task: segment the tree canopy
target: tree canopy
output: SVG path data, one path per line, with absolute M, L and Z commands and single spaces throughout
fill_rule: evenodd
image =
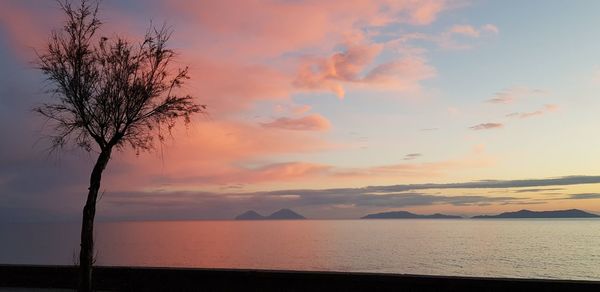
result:
M 188 68 L 170 69 L 177 54 L 166 46 L 172 32 L 164 26 L 160 28 L 151 28 L 145 35 L 143 41 L 135 44 L 121 37 L 110 38 L 98 35 L 102 22 L 97 18 L 98 6 L 82 1 L 80 6 L 74 7 L 69 1 L 59 2 L 68 19 L 62 29 L 53 32 L 43 53 L 38 53 L 39 67 L 50 82 L 51 90 L 55 97 L 53 102 L 40 105 L 34 110 L 49 120 L 54 128 L 54 133 L 51 137 L 52 148 L 60 148 L 72 142 L 87 151 L 92 151 L 94 141 L 101 150 L 116 147 L 130 146 L 138 151 L 151 149 L 156 139 L 164 140 L 165 131 L 170 132 L 177 120 L 182 119 L 188 124 L 192 114 L 206 111 L 206 105 L 197 105 L 191 95 L 178 95 L 176 92 L 188 78 Z

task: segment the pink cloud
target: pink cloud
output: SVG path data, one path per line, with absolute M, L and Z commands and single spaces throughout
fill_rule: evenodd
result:
M 43 44 L 46 39 L 46 35 L 49 31 L 47 28 L 53 23 L 60 23 L 60 18 L 52 14 L 48 15 L 44 13 L 44 8 L 48 9 L 48 3 L 41 4 L 37 2 L 33 3 L 30 1 L 0 1 L 0 32 L 6 33 L 10 40 L 10 44 L 14 53 L 23 58 L 30 58 L 34 56 L 32 47 L 38 47 Z
M 418 82 L 431 78 L 436 75 L 436 70 L 425 62 L 423 59 L 415 57 L 407 57 L 401 59 L 381 64 L 377 66 L 367 74 L 363 80 L 364 82 L 389 86 L 400 90 L 419 87 Z
M 192 55 L 190 63 L 190 73 L 192 77 L 186 90 L 195 94 L 201 102 L 208 105 L 210 114 L 216 114 L 246 111 L 257 101 L 266 100 L 286 100 L 292 90 L 291 81 L 288 75 L 283 72 L 271 67 L 263 65 L 248 65 L 220 60 L 213 60 Z
M 296 106 L 293 106 L 291 110 L 293 114 L 297 115 L 301 115 L 308 112 L 312 109 L 312 107 L 308 105 L 300 105 Z
M 420 25 L 428 24 L 434 21 L 438 13 L 442 11 L 444 7 L 446 1 L 412 1 L 416 4 L 420 4 L 413 8 L 410 14 L 411 22 L 414 24 L 422 24 Z
M 473 151 L 462 157 L 435 162 L 411 163 L 410 162 L 361 168 L 339 168 L 330 170 L 330 174 L 340 179 L 345 178 L 351 179 L 362 178 L 383 179 L 383 180 L 392 178 L 401 179 L 425 179 L 430 180 L 434 177 L 446 176 L 449 172 L 467 169 L 490 167 L 496 163 L 496 159 L 485 153 L 484 148 L 479 151 Z
M 342 2 L 336 1 L 321 1 L 317 0 L 295 1 L 254 0 L 240 1 L 225 0 L 219 1 L 188 1 L 178 0 L 164 3 L 165 10 L 184 15 L 190 20 L 199 24 L 193 30 L 218 36 L 222 41 L 219 45 L 225 44 L 227 54 L 232 49 L 244 55 L 265 56 L 276 56 L 283 52 L 296 51 L 301 48 L 329 48 L 343 40 L 344 35 L 354 32 L 359 28 L 384 26 L 391 23 L 408 23 L 416 25 L 425 25 L 434 21 L 439 13 L 446 7 L 446 1 L 440 0 L 417 1 L 411 0 L 351 0 Z
M 472 37 L 479 37 L 480 33 L 477 29 L 470 25 L 456 25 L 449 29 L 450 33 L 462 35 Z
M 383 46 L 375 44 L 349 44 L 344 52 L 337 53 L 328 58 L 305 61 L 294 82 L 297 87 L 315 90 L 325 90 L 333 92 L 341 99 L 345 96 L 345 85 L 367 86 L 374 89 L 402 90 L 417 89 L 420 81 L 434 77 L 436 73 L 435 69 L 428 65 L 421 57 L 405 57 L 377 65 L 371 70 L 366 69 L 374 64 L 375 57 L 381 52 Z
M 429 163 L 411 164 L 407 163 L 370 167 L 372 168 L 338 170 L 335 174 L 335 176 L 355 179 L 358 177 L 367 177 L 388 178 L 392 177 L 401 178 L 431 178 L 440 176 L 449 169 L 455 168 L 462 165 L 455 162 L 447 162 Z
M 175 129 L 173 134 L 176 139 L 159 146 L 158 153 L 143 153 L 138 156 L 131 152 L 119 153 L 117 158 L 111 163 L 107 178 L 107 185 L 117 189 L 128 189 L 145 188 L 156 185 L 161 181 L 172 183 L 187 181 L 185 187 L 192 185 L 207 185 L 234 180 L 230 177 L 240 177 L 244 173 L 248 173 L 255 168 L 242 167 L 247 164 L 251 165 L 279 155 L 311 153 L 331 149 L 337 146 L 327 142 L 308 131 L 290 131 L 283 134 L 278 129 L 258 126 L 240 122 L 224 121 L 203 121 L 194 123 L 187 129 L 180 127 Z M 133 174 L 125 176 L 119 174 L 128 170 Z
M 198 98 L 199 102 L 208 105 L 209 117 L 195 122 L 188 131 L 177 127 L 174 134 L 176 141 L 165 146 L 161 155 L 142 154 L 143 159 L 128 152 L 124 153 L 109 166 L 118 174 L 125 169 L 134 170 L 132 175 L 109 175 L 107 185 L 121 189 L 142 188 L 187 178 L 197 180 L 197 184 L 240 182 L 247 183 L 315 176 L 324 177 L 333 173 L 334 166 L 305 162 L 298 162 L 268 165 L 279 156 L 317 152 L 336 147 L 322 137 L 322 132 L 332 127 L 327 118 L 317 114 L 309 114 L 310 106 L 295 106 L 290 99 L 291 94 L 305 91 L 322 90 L 334 92 L 341 97 L 352 89 L 399 90 L 418 90 L 422 81 L 435 76 L 436 72 L 423 56 L 399 54 L 370 38 L 364 31 L 374 31 L 391 24 L 428 25 L 446 8 L 446 0 L 403 0 L 293 1 L 256 0 L 240 1 L 163 1 L 159 3 L 160 14 L 156 20 L 166 20 L 174 29 L 171 45 L 179 52 L 177 64 L 190 66 L 191 80 L 185 84 L 183 90 Z M 32 1 L 0 2 L 0 17 L 2 26 L 13 38 L 22 37 L 19 43 L 36 46 L 30 41 L 45 39 L 51 27 L 60 28 L 60 10 L 34 9 L 40 4 Z M 147 26 L 146 14 L 114 8 L 119 4 L 102 2 L 101 18 L 106 22 L 102 35 L 140 36 L 134 29 Z M 264 101 L 285 105 L 283 114 L 290 116 L 259 125 L 239 118 L 253 111 L 256 104 Z M 394 57 L 383 61 L 377 59 L 385 52 Z
M 490 24 L 486 24 L 481 27 L 481 30 L 485 32 L 489 32 L 491 33 L 498 34 L 499 32 L 499 28 L 497 26 Z
M 470 25 L 455 25 L 440 35 L 432 38 L 434 42 L 444 49 L 470 49 L 473 45 L 456 38 L 461 35 L 464 38 L 476 39 L 495 35 L 499 33 L 499 29 L 494 25 L 490 24 L 486 24 L 479 27 L 477 27 Z
M 219 172 L 208 172 L 204 173 L 194 172 L 184 176 L 173 176 L 168 179 L 172 186 L 167 186 L 168 189 L 175 189 L 188 190 L 196 186 L 200 187 L 215 186 L 224 186 L 228 188 L 232 187 L 242 189 L 247 185 L 255 185 L 264 183 L 283 182 L 290 182 L 316 178 L 325 175 L 332 166 L 307 162 L 283 162 L 281 163 L 273 163 L 252 167 L 244 166 L 230 167 Z
M 384 165 L 379 165 L 368 167 L 355 168 L 349 167 L 331 167 L 320 173 L 319 175 L 322 179 L 327 180 L 333 177 L 337 180 L 345 180 L 354 181 L 358 179 L 363 180 L 369 180 L 385 182 L 394 182 L 398 179 L 413 180 L 411 181 L 425 180 L 430 181 L 432 178 L 445 176 L 451 173 L 467 169 L 487 168 L 496 164 L 497 160 L 492 156 L 485 153 L 485 146 L 480 145 L 476 145 L 474 149 L 465 155 L 451 159 L 434 162 L 424 162 L 420 163 L 408 162 Z
M 294 92 L 305 90 L 329 90 L 342 97 L 348 89 L 344 87 L 346 82 L 360 82 L 377 88 L 379 83 L 373 80 L 393 80 L 383 73 L 399 70 L 407 60 L 397 60 L 381 66 L 369 79 L 363 79 L 366 67 L 375 65 L 372 60 L 383 50 L 383 46 L 365 38 L 361 33 L 365 28 L 376 29 L 392 23 L 409 23 L 415 25 L 425 25 L 431 23 L 446 6 L 446 1 L 440 0 L 415 1 L 411 0 L 353 0 L 344 2 L 308 0 L 304 1 L 198 1 L 194 2 L 178 0 L 158 3 L 164 19 L 175 19 L 173 41 L 177 43 L 182 56 L 181 63 L 190 65 L 192 79 L 188 84 L 189 88 L 203 103 L 208 104 L 214 114 L 240 112 L 248 109 L 257 101 L 278 99 L 285 100 Z M 13 36 L 27 38 L 20 42 L 33 47 L 32 40 L 44 39 L 53 23 L 60 23 L 61 14 L 58 8 L 49 13 L 45 10 L 33 9 L 36 5 L 28 1 L 2 3 L 2 23 Z M 114 31 L 126 36 L 139 34 L 123 27 L 140 27 L 135 18 L 119 9 L 117 4 L 103 3 L 101 13 L 110 13 L 111 17 L 106 22 L 104 34 L 111 36 Z M 409 80 L 394 79 L 404 88 L 408 87 L 415 88 L 415 81 L 430 78 L 432 70 L 423 59 L 412 61 L 415 73 L 424 75 L 408 76 L 406 68 L 398 74 Z M 309 64 L 290 57 L 281 57 L 288 53 L 298 53 L 304 50 L 319 55 L 331 55 L 331 58 L 321 58 L 318 62 Z M 331 53 L 336 45 L 353 41 L 358 44 L 348 46 L 344 52 Z M 317 73 L 309 69 L 318 65 Z
M 306 61 L 301 68 L 294 83 L 297 87 L 311 89 L 325 89 L 334 92 L 339 97 L 343 99 L 345 92 L 342 86 L 342 82 L 356 82 L 360 80 L 359 74 L 365 69 L 365 67 L 372 63 L 375 57 L 381 52 L 382 46 L 378 44 L 347 44 L 345 51 L 337 53 L 328 58 L 319 59 Z
M 495 25 L 487 24 L 477 28 L 471 25 L 455 25 L 450 28 L 448 32 L 450 34 L 454 34 L 461 35 L 474 38 L 480 37 L 483 33 L 499 34 L 499 29 Z
M 316 114 L 313 114 L 299 118 L 287 118 L 285 117 L 279 118 L 271 122 L 260 124 L 264 127 L 269 128 L 273 128 L 289 130 L 304 131 L 323 131 L 327 130 L 331 127 L 330 123 L 327 119 L 320 115 Z
M 3 30 L 11 40 L 9 43 L 14 52 L 21 58 L 29 62 L 36 59 L 34 48 L 39 49 L 44 47 L 52 31 L 56 29 L 60 29 L 64 21 L 64 15 L 56 1 L 15 0 L 0 1 L 0 30 Z M 101 8 L 99 14 L 103 15 L 110 14 L 110 21 L 101 17 L 104 22 L 105 31 L 98 33 L 108 36 L 113 36 L 117 31 L 119 36 L 134 39 L 134 35 L 139 41 L 145 31 L 144 28 L 135 32 L 130 28 L 136 26 L 131 15 L 124 14 L 120 11 L 111 9 L 108 2 L 100 5 Z
M 393 23 L 409 23 L 415 25 L 425 25 L 431 23 L 446 6 L 446 1 L 432 0 L 424 1 L 402 0 L 398 1 L 382 0 L 357 0 L 345 1 L 342 6 L 338 1 L 264 1 L 251 0 L 247 1 L 177 1 L 165 5 L 166 11 L 184 15 L 183 20 L 196 24 L 177 31 L 188 36 L 201 34 L 201 38 L 187 38 L 196 47 L 202 47 L 202 51 L 197 51 L 193 54 L 211 55 L 211 59 L 223 59 L 241 64 L 256 64 L 268 59 L 272 70 L 277 72 L 276 87 L 278 96 L 285 96 L 297 91 L 323 90 L 332 92 L 341 98 L 348 90 L 349 83 L 362 83 L 361 87 L 367 86 L 375 88 L 418 88 L 416 82 L 429 78 L 434 70 L 422 58 L 413 61 L 414 71 L 418 76 L 408 76 L 406 68 L 400 73 L 406 80 L 389 78 L 382 73 L 400 69 L 407 60 L 398 60 L 381 67 L 379 73 L 369 80 L 388 80 L 386 87 L 378 82 L 366 82 L 367 67 L 376 65 L 373 59 L 383 51 L 383 46 L 366 38 L 362 32 L 366 28 L 375 29 Z M 265 84 L 272 84 L 268 75 L 247 82 L 259 81 Z M 223 83 L 222 88 L 230 88 L 229 83 L 218 82 L 208 82 L 216 87 Z M 344 44 L 345 50 L 337 52 L 333 50 L 340 44 Z M 397 80 L 401 86 L 388 86 Z M 292 84 L 292 89 L 281 86 Z M 309 57 L 296 58 L 291 55 Z M 254 76 L 249 73 L 242 76 Z M 209 92 L 207 96 L 215 96 Z M 251 97 L 254 90 L 249 93 Z
M 544 110 L 547 112 L 554 112 L 558 110 L 559 110 L 560 106 L 559 106 L 555 104 L 546 104 L 548 105 L 544 105 Z
M 302 162 L 289 162 L 287 163 L 281 163 L 271 164 L 253 169 L 243 169 L 236 173 L 227 177 L 227 182 L 234 181 L 237 183 L 255 183 L 269 181 L 287 181 L 322 175 L 332 166 Z
M 338 183 L 362 184 L 383 182 L 392 183 L 400 179 L 413 181 L 426 180 L 447 175 L 460 170 L 489 167 L 497 163 L 494 158 L 486 154 L 482 146 L 475 150 L 462 157 L 435 162 L 414 163 L 410 162 L 362 167 L 341 167 L 333 165 L 319 163 L 298 161 L 269 163 L 271 162 L 256 163 L 251 160 L 247 163 L 242 163 L 244 159 L 225 159 L 221 157 L 214 157 L 217 163 L 213 164 L 210 158 L 205 161 L 178 151 L 177 155 L 187 157 L 187 161 L 181 160 L 175 165 L 167 164 L 171 159 L 165 158 L 166 164 L 161 170 L 154 167 L 157 163 L 149 163 L 148 167 L 138 167 L 148 172 L 144 176 L 137 178 L 147 178 L 136 182 L 136 177 L 111 176 L 109 184 L 118 190 L 156 190 L 167 189 L 171 191 L 182 191 L 205 190 L 215 187 L 232 186 L 238 189 L 254 188 L 266 184 L 288 185 L 293 182 L 295 186 L 314 188 L 319 185 L 327 185 L 334 181 Z M 151 178 L 161 177 L 162 186 Z M 207 158 L 215 153 L 206 153 Z M 268 147 L 269 141 L 261 145 Z M 312 151 L 309 149 L 304 149 L 300 151 Z
M 310 105 L 306 105 L 286 104 L 278 104 L 274 106 L 274 112 L 278 114 L 290 114 L 296 116 L 302 115 L 309 112 L 312 108 Z

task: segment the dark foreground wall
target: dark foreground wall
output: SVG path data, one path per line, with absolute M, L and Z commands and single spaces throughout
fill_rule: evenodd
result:
M 110 267 L 97 267 L 94 273 L 95 286 L 97 290 L 120 291 L 337 291 L 433 291 L 437 292 L 448 291 L 507 291 L 511 292 L 522 291 L 600 291 L 600 282 L 481 278 L 404 275 L 360 273 L 278 271 L 254 270 L 204 269 L 144 268 Z M 0 287 L 65 288 L 75 288 L 77 271 L 74 267 L 60 266 L 34 266 L 0 265 Z

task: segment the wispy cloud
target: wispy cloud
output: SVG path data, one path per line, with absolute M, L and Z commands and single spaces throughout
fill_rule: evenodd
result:
M 499 28 L 496 26 L 492 24 L 484 24 L 480 29 L 481 31 L 488 32 L 496 34 L 500 33 L 499 32 Z
M 453 34 L 464 35 L 464 36 L 475 37 L 479 37 L 481 32 L 474 27 L 470 25 L 455 25 L 450 28 L 449 32 Z
M 568 198 L 569 199 L 600 199 L 600 193 L 581 193 L 577 194 L 570 194 Z
M 499 34 L 499 29 L 495 25 L 489 24 L 484 25 L 479 28 L 477 28 L 471 25 L 466 25 L 454 25 L 447 31 L 451 34 L 461 35 L 475 38 L 479 37 L 484 33 L 488 33 Z
M 507 117 L 523 119 L 544 115 L 544 114 L 557 111 L 559 108 L 559 106 L 554 104 L 546 104 L 548 105 L 544 105 L 544 107 L 538 110 L 530 112 L 516 112 L 506 115 Z
M 410 44 L 414 41 L 424 41 L 433 43 L 443 49 L 452 50 L 469 49 L 473 47 L 472 40 L 473 40 L 485 37 L 491 37 L 500 33 L 500 29 L 496 26 L 492 24 L 486 24 L 478 27 L 467 24 L 456 24 L 441 32 L 430 34 L 418 32 L 419 33 L 404 33 L 392 41 L 389 42 L 390 45 L 417 52 L 422 51 Z M 468 38 L 471 42 L 467 42 Z
M 404 158 L 402 159 L 405 160 L 413 160 L 422 156 L 422 154 L 420 153 L 409 153 L 411 154 L 406 154 Z
M 457 40 L 457 36 L 464 38 L 473 38 L 471 39 L 479 38 L 483 36 L 493 36 L 498 34 L 499 30 L 497 26 L 490 24 L 483 25 L 479 28 L 471 25 L 460 24 L 462 25 L 453 25 L 449 30 L 442 34 L 436 41 L 440 47 L 447 49 L 468 49 L 473 46 Z
M 535 96 L 539 96 L 547 93 L 545 91 L 540 89 L 536 89 L 522 86 L 517 86 L 508 88 L 494 94 L 493 97 L 487 100 L 488 103 L 499 104 L 509 104 L 514 102 L 520 99 Z
M 469 127 L 469 129 L 474 130 L 483 130 L 498 129 L 503 127 L 503 124 L 501 123 L 483 123 Z
M 430 189 L 447 189 L 470 188 L 516 188 L 531 187 L 554 186 L 574 185 L 585 184 L 591 184 L 600 183 L 600 176 L 565 176 L 565 177 L 538 179 L 508 180 L 485 180 L 472 182 L 440 184 L 412 184 L 406 185 L 380 186 L 366 187 L 375 191 L 397 192 L 404 191 Z
M 556 191 L 560 191 L 565 189 L 563 188 L 530 188 L 526 189 L 522 189 L 513 191 L 515 193 L 522 193 L 537 192 Z

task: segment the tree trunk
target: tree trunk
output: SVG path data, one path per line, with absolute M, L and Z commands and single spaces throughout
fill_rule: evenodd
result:
M 83 211 L 80 250 L 79 263 L 80 267 L 79 286 L 79 292 L 92 292 L 92 269 L 94 253 L 94 241 L 93 236 L 94 226 L 94 222 L 98 192 L 100 187 L 102 173 L 110 160 L 111 148 L 107 148 L 102 150 L 99 156 L 91 174 L 89 190 L 86 202 Z

